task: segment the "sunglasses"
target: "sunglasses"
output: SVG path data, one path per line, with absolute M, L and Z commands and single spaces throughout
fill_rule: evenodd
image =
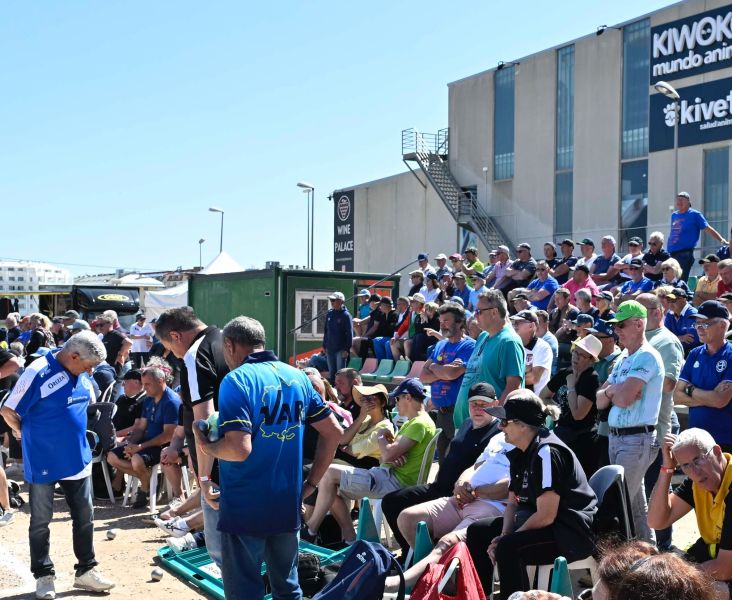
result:
M 629 270 L 634 271 L 636 270 L 640 270 L 640 267 L 635 266 L 631 266 L 630 268 L 629 266 Z
M 496 307 L 490 307 L 488 308 L 482 308 L 484 309 L 477 308 L 475 309 L 474 314 L 476 316 L 480 316 L 481 314 L 486 312 Z
M 661 271 L 669 271 L 674 270 L 670 267 L 662 267 Z
M 504 428 L 510 423 L 518 421 L 518 419 L 499 419 L 499 425 Z
M 630 322 L 636 320 L 634 319 L 629 319 L 624 321 L 615 324 L 615 328 L 621 330 L 625 328 Z

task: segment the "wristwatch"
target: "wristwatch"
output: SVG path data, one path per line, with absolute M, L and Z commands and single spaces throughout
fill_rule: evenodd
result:
M 695 388 L 695 386 L 694 385 L 689 383 L 690 384 L 685 385 L 684 392 L 687 396 L 691 397 Z

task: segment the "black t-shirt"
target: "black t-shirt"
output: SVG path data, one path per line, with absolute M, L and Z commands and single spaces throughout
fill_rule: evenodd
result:
M 134 397 L 130 397 L 123 394 L 116 401 L 117 411 L 113 419 L 114 426 L 117 431 L 131 427 L 134 423 L 135 419 L 140 418 L 142 413 L 142 403 L 147 394 L 143 391 Z
M 642 256 L 642 261 L 650 266 L 655 266 L 658 264 L 663 262 L 671 257 L 670 254 L 663 248 L 656 253 L 647 252 Z M 662 280 L 662 273 L 654 274 L 644 273 L 645 277 L 655 282 Z
M 434 485 L 448 495 L 452 494 L 453 488 L 460 475 L 468 468 L 473 466 L 486 447 L 493 436 L 500 432 L 497 418 L 488 426 L 475 429 L 471 420 L 467 419 L 456 433 L 449 446 L 449 451 L 444 458 L 435 480 Z
M 218 410 L 218 401 L 219 385 L 229 370 L 223 355 L 223 335 L 221 330 L 214 326 L 208 326 L 197 335 L 184 357 L 181 372 L 181 388 L 180 395 L 182 403 L 191 408 L 197 404 L 213 400 L 215 410 Z
M 415 335 L 420 333 L 424 334 L 426 328 L 433 329 L 437 331 L 440 331 L 439 317 L 436 313 L 432 318 L 422 321 L 422 316 L 418 317 L 415 323 Z M 435 337 L 435 343 L 438 341 Z M 427 316 L 423 313 L 425 317 Z
M 126 336 L 120 331 L 113 329 L 102 337 L 102 343 L 104 344 L 107 354 L 106 362 L 114 367 Z
M 725 510 L 720 540 L 718 545 L 718 549 L 725 550 L 732 550 L 732 510 Z M 688 477 L 672 492 L 693 508 L 695 507 L 692 488 L 692 480 Z M 732 504 L 732 488 L 730 488 L 725 498 L 725 505 L 728 509 Z
M 590 306 L 589 310 L 581 311 L 580 310 L 580 314 L 585 314 L 593 317 L 593 319 L 594 319 L 598 318 L 599 314 L 599 309 L 594 306 Z
M 570 270 L 567 271 L 564 275 L 558 276 L 555 278 L 560 285 L 566 283 L 571 273 L 571 269 L 575 266 L 578 260 L 578 257 L 571 255 L 568 257 L 563 257 L 557 261 L 557 266 L 562 264 L 566 264 Z
M 398 318 L 398 314 L 396 310 L 391 310 L 385 317 L 382 321 L 380 321 L 374 337 L 392 337 L 393 334 L 396 328 Z
M 93 372 L 92 377 L 98 388 L 100 394 L 104 393 L 110 385 L 114 383 L 116 378 L 116 371 L 112 366 L 106 363 L 100 363 Z
M 592 402 L 592 407 L 586 416 L 578 421 L 573 418 L 569 405 L 566 381 L 571 369 L 567 368 L 559 371 L 551 378 L 547 384 L 548 389 L 554 393 L 554 401 L 561 410 L 558 427 L 564 427 L 577 431 L 589 431 L 593 428 L 596 418 L 596 394 L 599 387 L 599 379 L 597 373 L 591 368 L 584 371 L 575 383 L 577 395 L 582 396 Z
M 371 338 L 379 337 L 380 336 L 379 332 L 382 328 L 386 320 L 386 316 L 378 307 L 371 311 L 367 325 L 365 331 L 369 331 L 374 325 L 374 323 L 378 323 L 377 324 L 376 332 L 371 335 Z

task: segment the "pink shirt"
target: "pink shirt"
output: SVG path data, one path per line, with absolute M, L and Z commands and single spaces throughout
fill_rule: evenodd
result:
M 599 295 L 599 289 L 591 277 L 588 277 L 584 284 L 580 285 L 575 282 L 573 278 L 570 278 L 562 287 L 570 291 L 570 303 L 575 304 L 575 294 L 577 290 L 585 288 L 589 290 L 592 293 L 593 297 L 592 303 L 595 304 L 594 296 Z

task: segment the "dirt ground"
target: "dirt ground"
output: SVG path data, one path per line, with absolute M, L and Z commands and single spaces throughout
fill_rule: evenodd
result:
M 116 582 L 116 587 L 105 597 L 152 600 L 174 599 L 183 600 L 209 597 L 168 570 L 160 582 L 151 580 L 151 571 L 156 565 L 156 550 L 165 544 L 166 535 L 156 527 L 142 523 L 141 518 L 145 511 L 122 508 L 119 500 L 114 506 L 107 501 L 95 500 L 95 551 L 102 571 Z M 27 503 L 9 525 L 0 529 L 0 598 L 7 600 L 29 600 L 34 598 L 35 584 L 30 572 L 27 533 L 29 521 L 29 513 Z M 59 497 L 55 499 L 55 512 L 51 527 L 51 556 L 57 572 L 56 590 L 58 598 L 100 597 L 96 594 L 73 589 L 73 565 L 75 561 L 72 549 L 71 521 L 64 499 Z M 695 541 L 699 535 L 692 512 L 674 526 L 674 544 L 683 548 Z M 111 541 L 106 539 L 106 531 L 111 528 L 119 529 L 117 537 Z M 27 501 L 25 486 L 21 493 Z

